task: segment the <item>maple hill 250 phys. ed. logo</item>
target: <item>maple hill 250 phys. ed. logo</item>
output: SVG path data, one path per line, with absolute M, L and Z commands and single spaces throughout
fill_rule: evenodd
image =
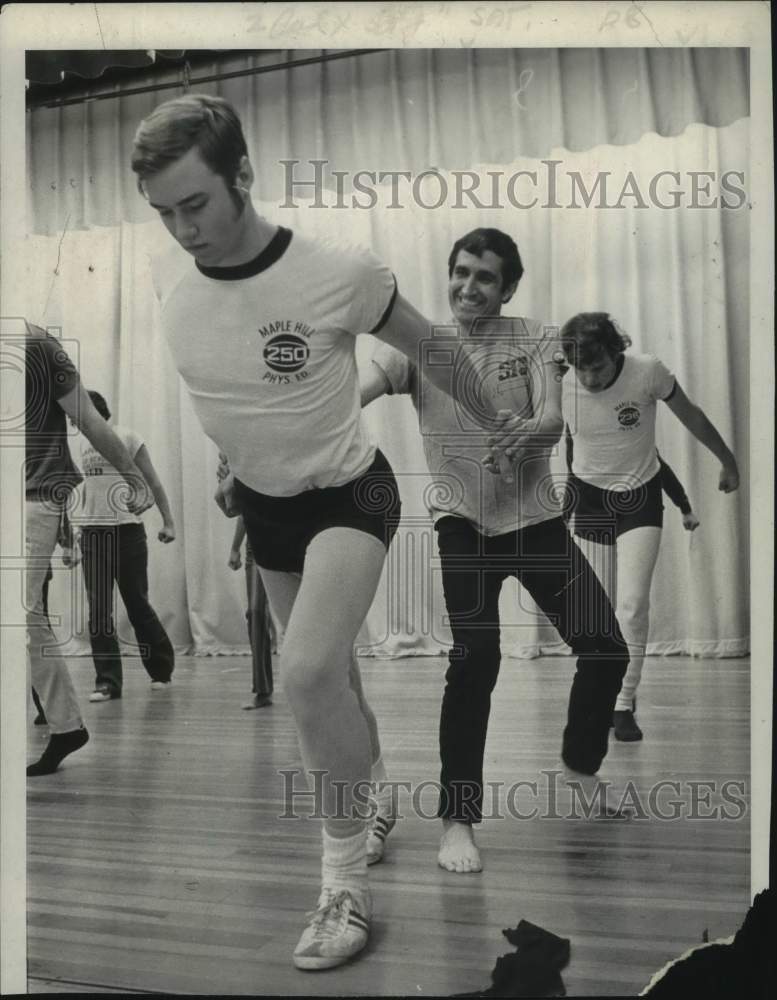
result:
M 616 408 L 618 421 L 623 429 L 635 427 L 639 424 L 641 414 L 637 405 L 632 402 L 619 404 Z
M 259 333 L 265 340 L 262 356 L 268 370 L 264 375 L 262 380 L 277 384 L 289 384 L 292 380 L 301 381 L 307 378 L 309 374 L 305 367 L 309 359 L 310 351 L 308 338 L 316 331 L 302 321 L 282 320 L 273 322 L 259 329 Z

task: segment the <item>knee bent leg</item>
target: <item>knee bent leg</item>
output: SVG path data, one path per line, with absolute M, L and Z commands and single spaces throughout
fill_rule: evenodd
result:
M 649 619 L 649 595 L 628 595 L 620 600 L 617 615 L 622 631 L 629 641 L 643 644 L 647 638 Z
M 284 690 L 292 707 L 298 709 L 318 705 L 334 696 L 345 696 L 346 692 L 351 690 L 348 680 L 348 671 L 333 669 L 332 663 L 321 657 L 286 646 L 281 655 L 280 673 Z

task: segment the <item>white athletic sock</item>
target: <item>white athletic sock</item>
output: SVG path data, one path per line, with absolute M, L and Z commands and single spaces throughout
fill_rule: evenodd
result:
M 377 804 L 377 814 L 387 818 L 393 817 L 395 813 L 394 790 L 388 782 L 388 778 L 382 755 L 371 766 L 371 781 L 373 786 L 371 796 Z
M 343 838 L 333 837 L 323 830 L 322 883 L 324 889 L 355 889 L 361 892 L 368 892 L 366 841 L 367 831 L 366 827 L 353 836 Z
M 636 694 L 641 678 L 645 655 L 645 645 L 628 645 L 630 661 L 614 706 L 614 711 L 632 711 L 632 701 Z
M 375 762 L 371 766 L 371 780 L 374 782 L 380 782 L 388 780 L 384 762 L 381 754 Z

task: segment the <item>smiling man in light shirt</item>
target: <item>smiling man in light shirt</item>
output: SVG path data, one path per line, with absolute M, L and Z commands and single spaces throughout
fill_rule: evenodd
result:
M 515 293 L 524 270 L 513 238 L 499 230 L 483 228 L 468 233 L 455 243 L 448 259 L 448 298 L 453 320 L 450 341 L 466 342 L 486 400 L 505 420 L 497 440 L 513 464 L 513 476 L 490 474 L 497 471 L 482 459 L 484 443 L 493 443 L 453 399 L 430 382 L 402 353 L 380 344 L 361 377 L 363 406 L 384 393 L 410 393 L 416 408 L 429 471 L 442 488 L 433 493 L 430 510 L 437 533 L 445 599 L 453 636 L 440 719 L 441 778 L 438 814 L 444 824 L 437 863 L 452 873 L 480 872 L 482 863 L 472 826 L 482 820 L 483 760 L 492 695 L 500 667 L 499 595 L 505 578 L 515 576 L 578 656 L 561 754 L 567 777 L 592 789 L 607 750 L 610 719 L 629 657 L 609 601 L 595 574 L 568 533 L 550 473 L 549 457 L 562 432 L 556 330 L 535 319 L 502 316 L 502 310 Z

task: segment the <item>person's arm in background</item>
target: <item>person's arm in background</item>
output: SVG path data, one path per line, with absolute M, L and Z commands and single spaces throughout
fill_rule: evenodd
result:
M 359 382 L 361 397 L 361 404 L 363 408 L 379 397 L 391 392 L 390 382 L 386 374 L 372 359 L 365 368 L 359 370 Z
M 679 508 L 682 514 L 682 523 L 686 530 L 692 531 L 701 524 L 693 511 L 687 494 L 682 484 L 669 464 L 663 459 L 661 455 L 657 452 L 659 462 L 662 488 L 673 504 Z
M 469 402 L 465 397 L 466 393 L 456 394 L 457 387 L 479 386 L 481 381 L 480 375 L 465 351 L 459 351 L 455 360 L 457 378 L 451 379 L 451 366 L 424 364 L 425 357 L 422 345 L 430 341 L 433 325 L 426 319 L 402 296 L 397 294 L 388 317 L 378 329 L 371 331 L 375 337 L 400 351 L 418 368 L 422 375 L 466 409 Z M 476 418 L 480 423 L 496 416 L 496 409 L 481 395 L 478 400 L 490 411 L 487 415 L 479 414 Z
M 158 533 L 158 539 L 164 543 L 172 542 L 175 538 L 175 526 L 167 495 L 152 463 L 147 447 L 143 443 L 134 456 L 134 460 L 141 472 L 153 495 L 154 499 L 162 517 L 163 523 L 162 527 Z
M 58 535 L 58 543 L 62 551 L 62 560 L 64 565 L 69 568 L 76 566 L 80 561 L 79 549 L 75 542 L 74 532 L 66 510 L 63 510 L 61 516 Z
M 228 562 L 228 566 L 234 570 L 239 570 L 242 564 L 241 559 L 241 547 L 246 533 L 244 520 L 242 516 L 238 516 L 236 523 Z
M 713 453 L 721 464 L 719 479 L 719 490 L 728 493 L 737 489 L 739 485 L 739 474 L 735 457 L 725 443 L 717 430 L 700 407 L 689 400 L 679 383 L 675 382 L 675 387 L 669 397 L 663 400 L 667 406 L 696 439 Z
M 152 506 L 154 501 L 143 477 L 126 447 L 96 409 L 84 387 L 80 382 L 68 393 L 58 398 L 57 402 L 76 427 L 90 442 L 93 446 L 120 474 L 127 484 L 129 491 L 126 506 L 130 513 L 139 514 Z
M 402 352 L 424 378 L 451 397 L 481 425 L 485 431 L 494 431 L 501 427 L 505 417 L 498 419 L 497 410 L 484 394 L 479 391 L 482 381 L 481 376 L 465 350 L 457 350 L 454 363 L 455 379 L 449 365 L 427 364 L 423 345 L 428 344 L 432 333 L 432 324 L 419 313 L 410 303 L 397 293 L 388 317 L 379 328 L 370 331 L 375 337 Z M 505 456 L 501 445 L 495 445 L 492 452 L 495 470 L 505 476 L 507 482 L 513 482 L 513 473 L 510 460 Z M 475 397 L 478 405 L 474 407 L 470 394 Z M 499 411 L 504 414 L 510 411 Z
M 564 424 L 565 458 L 567 470 L 567 477 L 564 488 L 562 500 L 562 517 L 567 524 L 570 522 L 574 509 L 574 501 L 573 488 L 569 478 L 573 475 L 572 469 L 573 457 L 573 438 L 568 424 Z

